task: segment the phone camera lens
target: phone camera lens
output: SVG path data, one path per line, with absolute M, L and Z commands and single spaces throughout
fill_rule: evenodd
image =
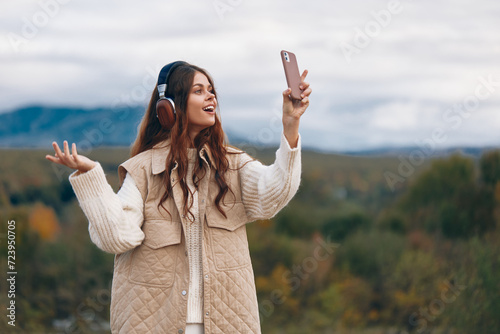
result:
M 283 52 L 283 55 L 286 62 L 290 62 L 289 56 L 288 52 Z

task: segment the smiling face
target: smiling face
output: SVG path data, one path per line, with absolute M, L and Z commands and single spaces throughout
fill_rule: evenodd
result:
M 194 139 L 199 132 L 208 127 L 213 126 L 215 122 L 217 102 L 215 97 L 213 88 L 208 79 L 202 72 L 196 72 L 193 79 L 193 83 L 191 87 L 188 95 L 186 112 L 188 121 L 188 127 L 191 139 Z

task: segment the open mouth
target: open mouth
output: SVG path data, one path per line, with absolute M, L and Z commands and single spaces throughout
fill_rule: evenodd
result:
M 205 111 L 208 112 L 213 112 L 215 110 L 215 106 L 211 105 L 208 106 L 202 109 Z

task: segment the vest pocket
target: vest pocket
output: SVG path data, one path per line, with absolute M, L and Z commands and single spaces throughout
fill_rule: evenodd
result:
M 181 237 L 182 227 L 180 222 L 176 222 L 163 220 L 146 220 L 142 226 L 145 236 L 143 243 L 134 250 L 131 256 L 128 279 L 132 282 L 138 284 L 156 287 L 169 287 L 173 284 L 178 255 L 180 250 Z
M 216 268 L 223 271 L 237 269 L 245 267 L 251 264 L 246 231 L 246 224 L 248 221 L 243 203 L 241 202 L 236 202 L 222 206 L 226 214 L 227 218 L 222 215 L 215 205 L 207 208 L 206 215 L 206 221 L 208 228 L 210 247 Z

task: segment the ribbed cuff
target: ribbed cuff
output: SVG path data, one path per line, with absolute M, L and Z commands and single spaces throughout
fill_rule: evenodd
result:
M 80 173 L 77 171 L 73 172 L 69 177 L 69 181 L 72 186 L 78 200 L 80 202 L 99 197 L 100 196 L 105 193 L 109 186 L 102 167 L 99 162 L 96 162 L 96 166 L 90 170 L 84 173 Z
M 301 150 L 301 138 L 300 133 L 298 139 L 296 148 L 291 148 L 283 132 L 281 138 L 280 146 L 276 153 L 276 160 L 279 166 L 287 171 L 290 165 L 294 165 L 294 160 L 298 156 L 300 156 Z
M 282 132 L 281 137 L 280 148 L 282 148 L 289 152 L 291 151 L 295 151 L 300 150 L 301 146 L 301 137 L 299 132 L 298 137 L 297 145 L 295 148 L 291 148 L 285 135 L 284 136 L 284 132 Z

